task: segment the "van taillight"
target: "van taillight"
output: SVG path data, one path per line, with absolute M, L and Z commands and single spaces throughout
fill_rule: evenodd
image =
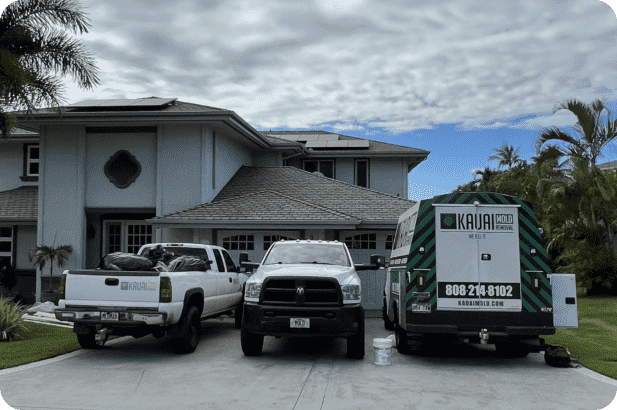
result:
M 66 293 L 66 284 L 67 274 L 62 274 L 59 281 L 58 290 L 59 299 L 65 299 Z
M 160 276 L 160 284 L 159 303 L 170 303 L 172 300 L 172 286 L 170 278 L 166 276 Z

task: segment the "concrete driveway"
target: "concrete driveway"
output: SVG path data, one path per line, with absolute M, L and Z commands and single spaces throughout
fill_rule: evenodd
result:
M 61 357 L 0 372 L 0 394 L 9 405 L 18 409 L 209 409 L 457 409 L 603 409 L 617 396 L 617 382 L 585 369 L 558 369 L 545 365 L 542 354 L 532 354 L 523 359 L 499 359 L 491 346 L 455 346 L 440 355 L 402 356 L 393 349 L 392 366 L 378 366 L 373 363 L 372 338 L 388 336 L 381 319 L 367 318 L 367 355 L 361 362 L 345 358 L 345 343 L 342 339 L 322 340 L 279 339 L 266 337 L 263 356 L 252 358 L 243 356 L 240 346 L 239 331 L 233 328 L 233 319 L 211 320 L 202 323 L 201 341 L 195 353 L 188 355 L 171 354 L 168 341 L 155 339 L 150 336 L 140 339 L 127 338 L 111 342 L 101 351 L 81 350 Z

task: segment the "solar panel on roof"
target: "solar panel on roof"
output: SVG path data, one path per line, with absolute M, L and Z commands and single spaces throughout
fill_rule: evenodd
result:
M 277 138 L 278 138 L 290 141 L 298 141 L 299 136 L 297 135 L 291 135 L 287 134 L 283 135 L 275 134 L 266 134 Z
M 339 140 L 339 136 L 336 134 L 321 134 L 318 136 L 318 140 L 323 141 L 337 141 Z
M 369 140 L 356 140 L 352 141 L 348 140 L 330 141 L 319 141 L 309 141 L 305 144 L 306 148 L 321 149 L 329 149 L 333 150 L 348 149 L 369 149 Z
M 147 98 L 143 99 L 139 99 L 134 103 L 129 105 L 134 106 L 156 106 L 165 105 L 169 103 L 173 102 L 177 100 L 177 98 Z
M 321 141 L 316 140 L 312 141 L 307 141 L 305 145 L 306 148 L 327 148 L 327 145 L 328 141 Z
M 350 148 L 369 148 L 369 141 L 367 140 L 349 140 L 347 141 L 349 149 Z

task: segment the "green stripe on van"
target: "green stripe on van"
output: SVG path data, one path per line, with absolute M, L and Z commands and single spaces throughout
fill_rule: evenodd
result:
M 545 306 L 545 303 L 541 302 L 533 293 L 533 292 L 526 287 L 523 287 L 523 293 L 536 304 L 536 306 L 540 307 L 541 306 Z
M 532 312 L 537 312 L 524 298 L 522 301 L 523 306 L 527 311 Z
M 551 296 L 543 289 L 540 292 L 540 293 L 548 303 L 549 306 L 551 306 L 553 305 L 553 301 Z
M 480 195 L 490 204 L 494 204 L 495 203 L 494 201 L 489 194 L 485 193 L 481 193 Z

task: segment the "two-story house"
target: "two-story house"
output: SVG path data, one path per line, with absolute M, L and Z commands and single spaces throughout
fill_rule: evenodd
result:
M 429 155 L 427 151 L 318 131 L 293 131 L 259 132 L 232 111 L 163 98 L 151 98 L 130 100 L 90 100 L 64 107 L 60 117 L 55 110 L 39 110 L 31 114 L 18 116 L 20 126 L 38 133 L 38 141 L 14 138 L 3 142 L 0 162 L 7 170 L 0 179 L 0 225 L 12 239 L 9 252 L 20 270 L 28 267 L 23 262 L 28 248 L 38 243 L 72 244 L 74 251 L 66 267 L 71 268 L 94 268 L 105 254 L 113 252 L 136 252 L 142 244 L 154 241 L 212 243 L 227 247 L 236 262 L 240 252 L 247 251 L 253 261 L 260 260 L 271 243 L 280 239 L 338 240 L 347 243 L 357 264 L 366 262 L 372 253 L 388 256 L 398 217 L 414 203 L 407 199 L 407 174 Z M 362 274 L 365 307 L 380 308 L 385 273 L 368 271 Z M 10 220 L 18 203 L 34 195 L 39 199 L 35 214 L 21 221 Z M 36 287 L 26 292 L 40 294 L 42 278 L 36 273 Z M 30 180 L 37 170 L 39 182 Z M 26 184 L 39 184 L 36 191 Z

